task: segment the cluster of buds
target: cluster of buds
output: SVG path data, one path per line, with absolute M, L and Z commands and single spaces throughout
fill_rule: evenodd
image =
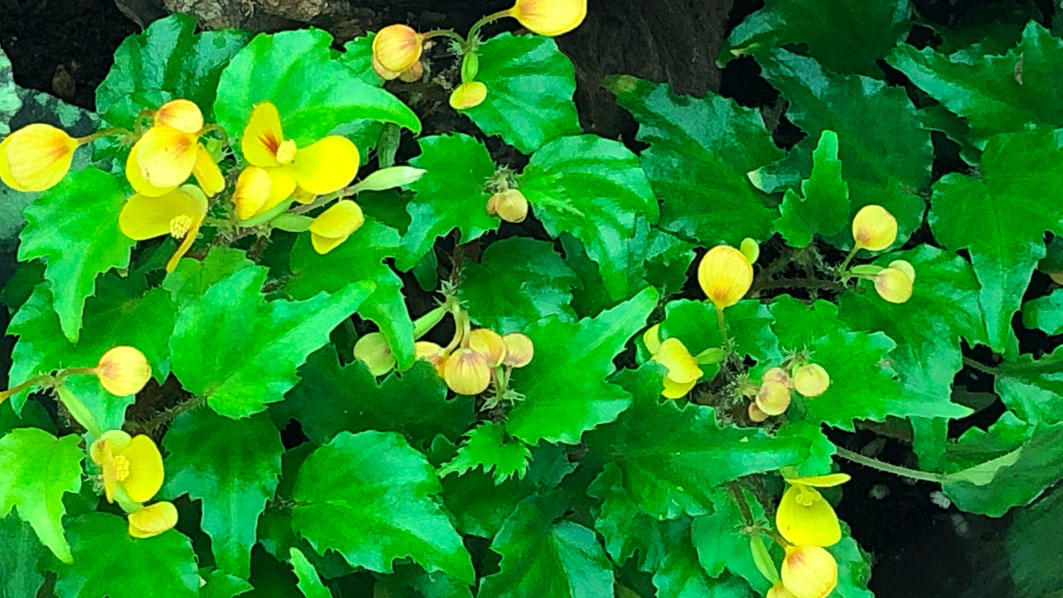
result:
M 760 423 L 771 417 L 783 414 L 790 406 L 792 399 L 791 391 L 795 390 L 801 395 L 807 398 L 815 398 L 825 393 L 831 383 L 828 372 L 818 364 L 806 362 L 802 359 L 791 359 L 785 367 L 773 367 L 763 373 L 760 386 L 745 386 L 741 392 L 751 400 L 748 409 L 748 416 L 754 422 Z
M 867 205 L 860 209 L 855 216 L 852 225 L 854 244 L 852 251 L 846 260 L 844 266 L 862 249 L 870 251 L 881 251 L 891 246 L 896 240 L 898 227 L 897 222 L 893 215 L 884 208 L 877 205 Z M 854 266 L 849 272 L 855 276 L 871 280 L 877 293 L 886 301 L 899 304 L 907 301 L 912 296 L 916 274 L 914 268 L 909 262 L 902 260 L 894 260 L 885 268 L 873 265 Z

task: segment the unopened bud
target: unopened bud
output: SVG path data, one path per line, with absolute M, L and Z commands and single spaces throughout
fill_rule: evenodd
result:
M 910 262 L 903 260 L 894 260 L 889 265 L 889 267 L 899 270 L 907 274 L 914 284 L 916 278 L 916 271 Z
M 167 126 L 186 133 L 194 134 L 198 133 L 203 129 L 204 121 L 200 108 L 192 101 L 185 99 L 175 99 L 159 107 L 155 114 L 154 121 L 156 126 Z
M 568 32 L 579 26 L 585 18 L 587 11 L 587 0 L 516 0 L 515 5 L 509 10 L 509 14 L 516 19 L 526 28 L 538 34 L 546 36 L 557 36 Z
M 506 356 L 506 347 L 502 337 L 497 333 L 492 330 L 481 328 L 472 330 L 469 334 L 469 347 L 474 350 L 482 354 L 490 367 L 496 367 L 502 364 Z
M 743 239 L 740 245 L 740 250 L 741 252 L 751 264 L 755 263 L 759 257 L 760 253 L 759 244 L 753 239 L 748 237 Z
M 461 348 L 456 351 L 448 358 L 444 368 L 444 378 L 449 388 L 458 394 L 470 396 L 479 394 L 488 388 L 491 378 L 491 369 L 484 355 L 470 348 Z
M 374 331 L 359 338 L 354 347 L 353 352 L 355 358 L 363 362 L 373 376 L 381 376 L 395 368 L 396 360 L 383 334 Z
M 426 361 L 435 368 L 441 378 L 444 374 L 444 368 L 447 358 L 447 354 L 443 347 L 433 342 L 425 341 L 417 341 L 414 346 L 416 358 Z
M 792 379 L 782 367 L 774 367 L 765 371 L 762 376 L 762 382 L 776 382 L 785 386 L 788 388 L 792 388 L 794 383 Z
M 484 83 L 477 81 L 470 81 L 461 84 L 453 90 L 450 96 L 449 101 L 451 107 L 458 111 L 469 109 L 479 105 L 486 99 L 488 89 Z
M 770 417 L 758 408 L 755 402 L 750 402 L 748 408 L 747 413 L 750 420 L 755 423 L 760 423 L 765 421 Z
M 375 171 L 357 183 L 350 189 L 352 193 L 358 193 L 366 191 L 381 191 L 405 186 L 417 181 L 425 174 L 426 170 L 407 166 L 394 166 Z
M 511 333 L 504 336 L 503 339 L 506 349 L 504 364 L 514 368 L 520 368 L 529 364 L 534 356 L 534 345 L 530 338 L 523 334 L 519 333 Z
M 762 384 L 755 398 L 755 404 L 762 412 L 769 416 L 776 416 L 784 413 L 791 403 L 791 397 L 789 389 L 781 383 L 768 381 Z
M 413 65 L 402 72 L 398 78 L 405 83 L 414 83 L 420 81 L 424 74 L 424 67 L 422 62 L 419 60 L 413 64 Z
M 719 245 L 708 251 L 699 263 L 698 274 L 699 283 L 709 300 L 719 309 L 734 305 L 748 292 L 753 280 L 753 267 L 743 253 L 731 246 Z
M 886 268 L 874 277 L 874 285 L 877 292 L 883 299 L 889 302 L 898 304 L 906 302 L 912 295 L 913 291 L 913 281 L 904 271 L 894 268 Z
M 821 366 L 817 364 L 811 363 L 799 367 L 795 370 L 793 378 L 794 386 L 798 393 L 806 397 L 816 397 L 822 395 L 828 388 L 830 384 L 830 378 L 828 372 Z
M 373 57 L 383 69 L 400 74 L 414 65 L 421 58 L 423 37 L 408 25 L 396 24 L 382 28 L 373 39 L 372 48 Z
M 837 584 L 837 563 L 831 554 L 823 548 L 816 546 L 791 546 L 786 548 L 786 552 L 781 569 L 781 576 L 784 587 L 796 598 L 826 598 L 833 590 Z
M 502 220 L 512 223 L 520 223 L 526 219 L 529 209 L 529 205 L 524 195 L 518 189 L 509 189 L 492 195 L 488 209 L 490 214 L 493 206 L 494 211 Z
M 884 208 L 878 205 L 867 205 L 860 209 L 855 216 L 852 225 L 852 231 L 856 247 L 873 251 L 878 251 L 889 247 L 896 239 L 898 228 L 897 222 L 893 215 Z
M 160 534 L 173 528 L 178 520 L 178 512 L 172 503 L 163 501 L 155 503 L 128 514 L 128 532 L 130 536 L 137 538 L 149 538 Z
M 12 133 L 0 143 L 0 178 L 5 184 L 18 191 L 29 192 L 44 191 L 56 185 L 70 169 L 74 152 L 78 145 L 77 141 L 61 129 L 45 124 L 35 123 L 22 128 Z
M 134 347 L 126 346 L 117 346 L 107 351 L 100 359 L 96 372 L 101 384 L 107 391 L 116 396 L 128 396 L 137 394 L 147 383 L 151 377 L 151 367 L 143 353 Z
M 371 58 L 371 64 L 374 71 L 381 78 L 388 81 L 396 79 L 400 77 L 403 73 L 389 70 L 385 68 L 380 64 L 375 55 Z

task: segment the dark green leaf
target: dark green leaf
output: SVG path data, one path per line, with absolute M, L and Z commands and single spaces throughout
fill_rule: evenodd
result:
M 850 211 L 849 190 L 842 176 L 842 165 L 838 157 L 838 137 L 833 131 L 823 131 L 813 157 L 813 165 L 809 178 L 801 184 L 800 196 L 794 189 L 788 189 L 780 207 L 781 216 L 775 221 L 776 230 L 794 247 L 806 247 L 816 234 L 829 237 L 837 233 L 848 223 Z
M 497 484 L 513 476 L 523 477 L 527 470 L 531 454 L 527 446 L 519 440 L 507 438 L 503 426 L 491 421 L 487 421 L 467 433 L 466 439 L 458 450 L 457 455 L 439 471 L 444 476 L 454 473 L 461 475 L 468 471 L 479 467 L 486 473 L 492 473 Z
M 1026 353 L 1013 360 L 1006 361 L 999 365 L 995 379 L 995 389 L 1005 404 L 1024 420 L 1032 424 L 1043 423 L 1055 424 L 1063 421 L 1063 348 L 1057 347 L 1053 353 L 1040 359 L 1035 359 Z
M 44 583 L 44 576 L 38 569 L 38 562 L 46 551 L 37 538 L 31 526 L 14 516 L 0 518 L 0 550 L 5 555 L 0 561 L 0 579 L 3 583 L 0 587 L 0 598 L 24 598 L 36 596 L 39 588 Z
M 244 594 L 254 589 L 249 582 L 240 578 L 230 575 L 220 570 L 214 569 L 207 574 L 199 573 L 206 583 L 200 589 L 200 598 L 232 598 L 236 596 Z

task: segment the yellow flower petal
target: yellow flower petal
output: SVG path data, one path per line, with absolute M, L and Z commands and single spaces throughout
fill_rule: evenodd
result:
M 735 304 L 747 293 L 753 281 L 753 269 L 746 257 L 737 249 L 724 245 L 719 245 L 707 252 L 699 264 L 698 273 L 699 284 L 708 298 L 719 310 Z
M 103 485 L 106 499 L 109 503 L 113 503 L 115 493 L 118 483 L 116 470 L 114 466 L 114 449 L 111 439 L 107 438 L 94 443 L 95 451 L 89 451 L 95 453 L 93 459 L 97 461 L 101 468 Z
M 126 346 L 117 346 L 105 352 L 99 361 L 96 372 L 102 386 L 113 395 L 123 397 L 137 394 L 147 383 L 151 377 L 151 367 L 143 353 L 134 347 Z
M 380 376 L 386 374 L 395 367 L 396 359 L 382 333 L 373 332 L 364 335 L 356 342 L 353 351 L 354 357 L 364 363 L 373 376 Z
M 241 148 L 245 159 L 252 165 L 262 167 L 276 167 L 280 165 L 276 158 L 277 152 L 284 140 L 283 131 L 277 109 L 271 102 L 266 101 L 255 105 L 248 123 L 245 129 L 241 144 Z
M 311 244 L 314 249 L 319 255 L 323 255 L 327 254 L 347 240 L 349 236 L 335 237 L 325 237 L 312 233 L 311 234 Z
M 161 106 L 155 113 L 154 121 L 156 126 L 167 126 L 186 133 L 198 134 L 203 127 L 204 123 L 202 112 L 194 102 L 186 99 L 175 99 Z
M 903 303 L 910 299 L 914 290 L 913 285 L 913 281 L 904 271 L 893 268 L 885 268 L 874 277 L 874 285 L 877 292 L 883 299 L 889 302 L 898 304 Z
M 491 329 L 479 328 L 469 332 L 469 347 L 474 350 L 479 352 L 484 355 L 490 367 L 496 367 L 502 364 L 506 356 L 506 345 L 502 337 Z
M 188 192 L 189 188 L 199 190 L 189 185 L 174 190 L 161 197 L 149 197 L 139 194 L 133 196 L 125 204 L 119 217 L 119 226 L 123 233 L 132 239 L 139 241 L 170 234 L 172 225 L 180 216 L 186 216 L 194 223 L 201 222 L 206 213 L 207 203 L 201 192 L 197 193 Z
M 787 548 L 781 570 L 782 584 L 796 598 L 826 598 L 833 590 L 837 584 L 837 563 L 830 553 L 818 546 L 792 546 Z
M 515 4 L 508 13 L 515 18 L 526 28 L 541 35 L 550 36 L 557 36 L 573 30 L 581 24 L 587 14 L 587 0 L 516 0 Z
M 788 408 L 791 402 L 791 396 L 789 388 L 786 385 L 776 381 L 769 380 L 762 383 L 754 399 L 759 410 L 769 416 L 776 416 L 785 412 Z
M 791 486 L 784 494 L 776 514 L 776 524 L 780 534 L 790 542 L 797 545 L 830 546 L 841 540 L 841 531 L 838 519 L 831 505 L 813 488 L 800 486 Z
M 444 367 L 447 359 L 447 355 L 442 346 L 435 343 L 427 341 L 417 341 L 415 344 L 415 353 L 416 359 L 424 360 L 431 364 L 436 370 L 441 378 L 444 374 Z
M 874 251 L 878 251 L 887 248 L 895 241 L 898 230 L 898 225 L 894 216 L 880 205 L 866 205 L 857 212 L 852 223 L 852 233 L 857 247 Z
M 461 84 L 453 90 L 449 98 L 449 103 L 452 108 L 459 111 L 469 109 L 479 105 L 486 99 L 488 89 L 484 83 L 477 81 L 469 81 Z
M 671 399 L 677 399 L 686 395 L 695 385 L 697 381 L 695 380 L 684 383 L 677 382 L 667 377 L 663 378 L 663 387 L 662 396 Z
M 198 147 L 196 135 L 183 132 L 173 128 L 156 126 L 148 130 L 135 145 L 138 152 L 137 160 L 142 177 L 151 185 L 157 187 L 173 187 L 181 184 L 190 177 L 195 164 Z
M 525 335 L 520 333 L 511 333 L 501 337 L 505 346 L 505 354 L 504 363 L 515 368 L 520 368 L 526 366 L 534 358 L 534 348 L 533 341 Z
M 663 365 L 668 369 L 667 377 L 676 383 L 683 384 L 697 381 L 703 375 L 703 371 L 699 368 L 697 362 L 682 342 L 675 338 L 668 338 L 661 342 L 659 352 L 654 356 L 654 360 Z
M 659 334 L 660 324 L 655 324 L 646 330 L 643 335 L 642 338 L 644 344 L 651 355 L 655 355 L 659 352 L 661 344 Z
M 90 445 L 90 457 L 95 464 L 100 465 L 104 462 L 104 445 L 108 443 L 108 447 L 113 457 L 113 451 L 120 450 L 129 444 L 131 437 L 128 433 L 120 430 L 107 430 Z
M 809 398 L 820 396 L 829 388 L 830 382 L 830 378 L 828 373 L 820 364 L 810 363 L 801 366 L 795 370 L 793 377 L 794 388 L 802 395 Z
M 196 158 L 193 169 L 193 174 L 199 186 L 209 198 L 224 190 L 225 182 L 224 176 L 215 160 L 207 150 L 203 144 L 198 144 Z
M 316 251 L 320 254 L 324 254 L 330 251 L 345 240 L 364 223 L 364 216 L 361 209 L 356 202 L 349 200 L 341 200 L 316 217 L 309 227 L 312 243 Z
M 47 124 L 35 123 L 22 128 L 12 133 L 0 143 L 0 178 L 5 184 L 18 191 L 42 191 L 53 187 L 65 176 L 71 165 L 74 152 L 78 145 L 77 141 L 60 129 Z
M 850 481 L 851 477 L 849 474 L 841 473 L 833 473 L 819 476 L 811 476 L 796 478 L 787 478 L 786 481 L 793 485 L 801 485 L 819 488 L 837 486 Z
M 178 512 L 171 502 L 157 502 L 127 515 L 129 525 L 128 530 L 130 536 L 137 538 L 149 538 L 160 534 L 173 528 L 178 520 Z
M 128 460 L 129 466 L 128 476 L 119 483 L 126 492 L 131 500 L 138 502 L 144 502 L 151 499 L 162 486 L 164 475 L 162 456 L 154 442 L 147 435 L 139 435 L 132 438 L 131 442 L 123 449 L 115 454 L 115 458 L 121 456 Z
M 334 192 L 342 188 L 352 181 L 356 174 L 360 163 L 359 151 L 352 141 L 342 136 L 335 135 L 326 137 L 307 147 L 298 150 L 289 168 L 299 187 L 310 193 L 321 195 Z
M 132 187 L 138 194 L 149 197 L 160 197 L 176 189 L 177 185 L 166 187 L 157 187 L 153 185 L 142 175 L 138 157 L 139 151 L 139 145 L 134 145 L 127 158 L 125 172 L 127 179 Z
M 270 196 L 272 185 L 270 176 L 266 169 L 250 165 L 241 172 L 236 182 L 234 191 L 231 199 L 234 204 L 237 217 L 241 220 L 249 219 L 259 212 Z

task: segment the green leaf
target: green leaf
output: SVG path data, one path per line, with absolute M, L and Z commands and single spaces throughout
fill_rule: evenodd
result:
M 884 267 L 894 260 L 905 260 L 912 264 L 917 274 L 912 296 L 906 303 L 899 305 L 886 302 L 874 290 L 870 282 L 861 283 L 859 291 L 842 294 L 839 300 L 839 316 L 858 330 L 883 332 L 898 344 L 888 357 L 900 377 L 906 398 L 917 397 L 922 401 L 946 404 L 950 401 L 953 380 L 962 367 L 961 338 L 972 344 L 984 342 L 984 326 L 978 301 L 979 286 L 970 264 L 962 258 L 928 245 L 922 245 L 913 250 L 885 255 L 876 262 Z
M 248 259 L 244 251 L 226 247 L 214 246 L 203 260 L 184 259 L 179 262 L 175 270 L 167 275 L 161 286 L 171 294 L 175 302 L 180 305 L 197 300 L 213 285 L 231 276 L 240 270 L 247 268 L 265 272 L 265 268 L 258 266 Z
M 376 33 L 370 32 L 365 35 L 356 38 L 344 44 L 344 52 L 338 57 L 338 61 L 357 75 L 361 80 L 370 85 L 380 86 L 385 82 L 375 71 L 372 67 L 372 44 Z
M 42 195 L 24 211 L 28 223 L 20 235 L 18 258 L 22 262 L 42 257 L 46 264 L 45 277 L 51 284 L 54 305 L 66 337 L 72 342 L 77 342 L 82 324 L 82 313 L 86 298 L 94 293 L 96 276 L 113 268 L 125 268 L 129 263 L 130 250 L 135 243 L 118 230 L 118 216 L 125 199 L 123 191 L 113 176 L 90 166 L 82 171 L 69 175 L 55 187 Z
M 691 526 L 691 538 L 701 565 L 712 577 L 718 577 L 726 570 L 745 579 L 757 592 L 766 592 L 772 586 L 759 571 L 751 551 L 749 534 L 742 532 L 746 525 L 741 509 L 732 493 L 724 488 L 713 494 L 713 510 L 711 514 L 695 517 Z M 751 492 L 743 490 L 742 494 L 755 523 L 771 529 L 771 524 L 759 500 Z
M 826 1 L 790 0 L 768 0 L 762 9 L 750 15 L 732 31 L 721 52 L 721 56 L 751 54 L 758 57 L 775 48 L 797 44 L 803 45 L 809 54 L 832 71 L 840 73 L 856 73 L 881 78 L 883 73 L 875 61 L 885 56 L 909 32 L 911 9 L 908 0 L 889 0 L 878 2 L 867 2 L 863 0 L 830 0 Z
M 1056 489 L 1042 500 L 1026 509 L 1017 512 L 1007 534 L 1005 545 L 1007 549 L 1009 568 L 1019 598 L 1035 598 L 1047 588 L 1059 587 L 1063 582 L 1063 571 L 1058 565 L 1058 557 L 1063 551 L 1063 536 L 1055 532 L 1057 522 L 1063 519 L 1063 491 Z
M 446 387 L 433 367 L 425 362 L 418 362 L 409 370 L 399 375 L 391 374 L 378 383 L 362 362 L 356 361 L 341 366 L 335 353 L 330 347 L 312 354 L 299 372 L 301 381 L 290 392 L 285 402 L 273 409 L 280 417 L 278 425 L 286 423 L 289 418 L 298 420 L 304 432 L 315 443 L 324 444 L 343 431 L 358 432 L 369 430 L 401 432 L 412 443 L 427 442 L 439 433 L 456 440 L 476 419 L 473 402 L 459 398 L 448 401 Z
M 426 170 L 425 175 L 407 187 L 416 194 L 406 207 L 412 221 L 402 242 L 407 255 L 399 256 L 396 262 L 400 270 L 409 270 L 424 255 L 430 251 L 436 238 L 446 235 L 456 227 L 460 233 L 460 242 L 469 242 L 498 227 L 499 219 L 488 215 L 486 207 L 490 194 L 485 191 L 487 180 L 495 174 L 495 165 L 487 148 L 474 138 L 460 133 L 418 139 L 422 154 L 409 161 L 409 165 Z
M 220 77 L 214 109 L 218 120 L 232 138 L 239 138 L 245 128 L 254 104 L 268 100 L 276 105 L 286 137 L 293 139 L 302 146 L 308 145 L 343 125 L 364 119 L 394 123 L 419 134 L 421 126 L 417 116 L 404 104 L 388 92 L 367 83 L 332 57 L 330 47 L 333 38 L 326 32 L 313 29 L 258 35 L 233 58 Z
M 346 319 L 373 290 L 372 282 L 356 283 L 333 295 L 320 294 L 306 301 L 292 302 L 281 300 L 265 302 L 260 290 L 267 274 L 259 268 L 243 268 L 211 285 L 202 296 L 181 306 L 170 343 L 174 372 L 187 390 L 205 398 L 212 409 L 231 418 L 242 418 L 264 410 L 269 403 L 279 401 L 298 381 L 297 370 L 309 354 L 327 343 L 331 330 Z M 225 351 L 218 351 L 219 338 L 226 342 Z
M 1050 335 L 1056 335 L 1063 334 L 1063 289 L 1057 289 L 1049 295 L 1035 299 L 1024 304 L 1022 308 L 1023 325 L 1031 329 L 1039 329 Z
M 293 547 L 290 551 L 291 562 L 298 580 L 298 587 L 305 598 L 332 598 L 332 595 L 322 582 L 314 566 L 308 561 L 303 553 L 297 548 Z
M 508 517 L 491 544 L 491 550 L 501 555 L 500 571 L 482 578 L 478 598 L 528 598 L 549 596 L 553 598 L 591 598 L 611 595 L 614 581 L 612 568 L 593 531 L 571 521 L 555 521 L 561 514 L 549 495 L 532 497 L 521 503 L 513 514 Z
M 551 243 L 523 237 L 511 237 L 490 244 L 484 252 L 479 264 L 467 262 L 463 269 L 459 295 L 475 323 L 503 334 L 522 330 L 532 323 L 550 315 L 556 315 L 564 319 L 573 320 L 577 317 L 571 306 L 572 288 L 578 284 L 578 278 L 554 249 Z
M 666 84 L 654 84 L 627 75 L 606 80 L 606 87 L 616 95 L 618 103 L 632 114 L 639 123 L 638 140 L 651 146 L 641 153 L 642 166 L 661 202 L 660 227 L 685 239 L 697 239 L 700 244 L 708 245 L 723 242 L 736 245 L 746 236 L 761 240 L 770 236 L 772 222 L 777 212 L 766 205 L 767 196 L 752 186 L 746 174 L 777 160 L 783 154 L 775 145 L 757 110 L 739 106 L 732 100 L 712 94 L 702 99 L 676 95 Z
M 768 471 L 799 462 L 808 449 L 807 443 L 799 439 L 772 438 L 757 428 L 721 427 L 712 408 L 688 403 L 681 408 L 675 400 L 659 404 L 660 378 L 655 366 L 649 365 L 638 370 L 625 370 L 616 376 L 622 387 L 635 396 L 634 404 L 613 423 L 590 434 L 587 439 L 588 450 L 602 458 L 614 455 L 624 456 L 617 463 L 624 475 L 624 486 L 642 510 L 659 519 L 673 519 L 684 514 L 701 515 L 711 512 L 712 494 L 716 486 L 749 474 Z
M 351 566 L 361 566 L 373 571 L 390 573 L 395 559 L 408 557 L 429 571 L 440 571 L 471 584 L 475 576 L 470 558 L 447 516 L 434 499 L 442 490 L 433 467 L 398 434 L 368 431 L 357 434 L 343 432 L 310 455 L 299 470 L 294 496 L 296 504 L 292 511 L 292 528 L 309 541 L 319 555 L 330 549 L 341 553 Z
M 609 296 L 615 301 L 626 299 L 635 289 L 629 288 L 627 270 L 642 267 L 641 254 L 630 255 L 625 242 L 635 238 L 639 221 L 656 222 L 659 216 L 657 201 L 636 156 L 621 143 L 591 135 L 582 135 L 557 139 L 544 146 L 533 155 L 524 171 L 518 178 L 518 185 L 549 234 L 556 237 L 562 233 L 571 234 L 582 242 L 588 254 L 598 265 Z
M 771 326 L 775 320 L 766 306 L 755 300 L 744 300 L 725 310 L 729 338 L 734 342 L 734 352 L 743 357 L 751 357 L 760 364 L 771 361 L 779 361 L 783 358 Z M 692 354 L 696 355 L 711 347 L 722 347 L 722 342 L 714 305 L 705 300 L 680 299 L 669 303 L 665 307 L 665 318 L 660 324 L 658 335 L 661 340 L 673 337 L 678 338 Z M 701 366 L 708 378 L 712 377 L 709 371 L 716 371 L 708 366 Z
M 204 579 L 205 583 L 200 589 L 200 598 L 232 598 L 235 596 L 244 594 L 254 589 L 249 582 L 226 573 L 223 571 L 215 569 L 204 575 L 201 570 L 200 576 Z
M 810 136 L 791 151 L 802 157 L 812 154 L 811 144 L 827 129 L 837 134 L 843 176 L 848 185 L 852 201 L 851 215 L 867 204 L 881 204 L 897 218 L 899 227 L 898 243 L 902 242 L 921 225 L 925 206 L 921 193 L 930 183 L 933 154 L 930 133 L 920 127 L 917 111 L 902 88 L 888 86 L 882 82 L 855 75 L 844 76 L 832 74 L 812 59 L 778 49 L 771 56 L 760 59 L 764 76 L 790 102 L 786 116 Z M 851 246 L 852 240 L 846 231 L 835 243 L 841 246 Z
M 14 315 L 8 328 L 8 333 L 19 337 L 12 353 L 12 366 L 8 376 L 13 380 L 25 380 L 35 375 L 48 373 L 67 367 L 94 367 L 105 352 L 115 346 L 126 345 L 136 347 L 145 355 L 152 367 L 154 378 L 162 383 L 169 374 L 170 360 L 168 345 L 176 312 L 169 295 L 163 289 L 153 289 L 144 293 L 142 283 L 133 276 L 123 278 L 112 273 L 102 278 L 98 293 L 86 301 L 83 332 L 78 343 L 72 345 L 62 333 L 59 318 L 52 308 L 51 299 L 46 282 L 38 285 L 31 296 Z M 102 426 L 108 429 L 119 429 L 124 422 L 125 408 L 133 402 L 133 397 L 119 399 L 102 388 L 95 376 L 70 377 L 66 383 L 94 414 Z M 11 397 L 15 408 L 20 410 L 29 392 L 24 392 Z
M 202 504 L 201 528 L 211 537 L 211 547 L 217 568 L 245 579 L 250 576 L 251 547 L 256 543 L 256 528 L 259 517 L 274 494 L 281 472 L 281 455 L 284 450 L 279 433 L 267 417 L 258 415 L 239 422 L 217 415 L 205 408 L 180 414 L 173 422 L 167 432 L 163 442 L 168 455 L 165 462 L 167 478 L 164 494 L 172 499 L 187 493 L 192 500 L 200 500 Z
M 75 564 L 62 566 L 55 570 L 59 576 L 54 589 L 59 598 L 140 598 L 146 596 L 163 596 L 175 598 L 193 598 L 199 595 L 199 581 L 194 552 L 189 538 L 175 531 L 169 531 L 150 539 L 138 539 L 130 537 L 125 519 L 111 514 L 93 512 L 79 517 L 72 522 L 69 529 Z
M 5 555 L 0 561 L 0 579 L 4 582 L 0 589 L 0 598 L 23 598 L 36 596 L 39 589 L 44 582 L 44 576 L 38 569 L 38 562 L 46 551 L 37 538 L 31 526 L 13 516 L 0 519 L 0 550 Z
M 919 50 L 907 45 L 899 45 L 888 58 L 890 65 L 904 73 L 914 84 L 964 119 L 970 125 L 976 145 L 983 146 L 995 134 L 1021 131 L 1031 124 L 1045 124 L 1055 127 L 1063 126 L 1063 97 L 1055 83 L 1063 74 L 1063 42 L 1035 21 L 1030 21 L 1022 34 L 1022 41 L 1004 55 L 974 54 L 962 51 L 948 57 L 929 48 Z
M 7 135 L 10 131 L 9 121 L 18 112 L 22 105 L 18 87 L 14 82 L 12 65 L 5 53 L 0 48 L 0 135 Z
M 986 321 L 989 347 L 1000 353 L 1016 340 L 1010 323 L 1039 260 L 1045 256 L 1044 231 L 1063 234 L 1063 204 L 1042 201 L 1044 197 L 1063 192 L 1063 175 L 1056 166 L 1063 158 L 1063 134 L 1047 130 L 1034 130 L 996 137 L 990 140 L 983 154 L 978 178 L 950 172 L 935 183 L 931 209 L 928 219 L 935 238 L 952 251 L 968 250 L 978 279 L 982 286 L 979 298 Z
M 1032 355 L 1024 354 L 1013 360 L 1007 360 L 999 365 L 995 378 L 995 388 L 1005 405 L 1030 424 L 1044 423 L 1055 424 L 1063 421 L 1063 348 L 1057 346 L 1053 353 L 1040 359 L 1034 359 Z
M 186 15 L 177 14 L 154 22 L 143 33 L 126 38 L 115 52 L 114 65 L 96 91 L 96 108 L 109 124 L 132 130 L 142 110 L 154 110 L 171 99 L 183 98 L 197 103 L 209 122 L 214 113 L 212 109 L 220 75 L 229 61 L 250 39 L 250 33 L 232 29 L 195 34 L 195 19 Z
M 386 338 L 401 370 L 411 366 L 415 356 L 414 348 L 413 325 L 403 294 L 403 282 L 383 260 L 401 254 L 399 232 L 373 219 L 368 220 L 341 245 L 324 256 L 313 250 L 309 235 L 301 235 L 291 252 L 290 259 L 291 276 L 285 288 L 290 297 L 299 300 L 309 299 L 321 291 L 332 293 L 340 292 L 346 285 L 360 281 L 371 281 L 376 285 L 375 289 L 358 307 L 358 314 L 376 323 Z
M 847 525 L 843 524 L 843 531 L 844 535 L 841 541 L 827 548 L 838 564 L 838 584 L 832 594 L 840 598 L 874 598 L 874 594 L 868 589 L 868 585 L 872 571 L 870 559 L 861 549 L 855 540 L 851 537 L 851 533 Z
M 962 510 L 997 517 L 1001 516 L 1013 507 L 1026 505 L 1032 501 L 1048 487 L 1063 476 L 1063 424 L 1037 424 L 1019 446 L 987 462 L 946 475 L 942 483 L 945 494 Z M 960 442 L 985 443 L 984 437 L 977 436 L 972 439 L 961 437 Z
M 576 89 L 575 70 L 567 56 L 560 51 L 552 38 L 536 35 L 515 36 L 509 33 L 503 33 L 482 43 L 476 50 L 479 60 L 479 72 L 476 79 L 487 86 L 488 92 L 484 102 L 463 112 L 487 135 L 500 135 L 504 141 L 523 153 L 530 154 L 555 138 L 579 133 L 581 129 L 573 96 Z
M 0 439 L 0 518 L 7 517 L 15 507 L 20 518 L 31 525 L 42 543 L 60 560 L 68 563 L 72 560 L 71 549 L 63 533 L 62 518 L 66 511 L 62 501 L 64 493 L 78 493 L 81 487 L 81 461 L 83 457 L 78 436 L 72 435 L 57 438 L 42 430 L 34 428 L 15 429 Z
M 486 473 L 493 472 L 495 483 L 500 483 L 513 476 L 522 478 L 527 471 L 531 454 L 527 446 L 518 440 L 506 438 L 504 426 L 492 421 L 487 421 L 467 433 L 465 441 L 453 459 L 440 469 L 440 473 L 445 476 L 454 473 L 461 475 L 468 471 L 479 467 Z
M 817 233 L 827 238 L 837 233 L 849 222 L 850 204 L 848 187 L 842 176 L 842 165 L 838 157 L 838 136 L 832 131 L 825 130 L 821 133 L 819 143 L 813 155 L 813 165 L 810 177 L 801 184 L 800 195 L 792 189 L 787 190 L 780 208 L 781 215 L 775 222 L 776 230 L 794 247 L 806 247 Z
M 578 444 L 584 432 L 604 423 L 612 421 L 631 404 L 631 394 L 606 380 L 616 370 L 612 360 L 645 323 L 647 317 L 656 305 L 657 295 L 653 289 L 646 289 L 628 301 L 593 318 L 568 323 L 555 315 L 531 325 L 524 333 L 532 339 L 535 349 L 535 357 L 528 366 L 513 371 L 510 386 L 523 394 L 526 400 L 514 405 L 506 422 L 506 432 L 533 446 L 541 440 L 554 443 Z

